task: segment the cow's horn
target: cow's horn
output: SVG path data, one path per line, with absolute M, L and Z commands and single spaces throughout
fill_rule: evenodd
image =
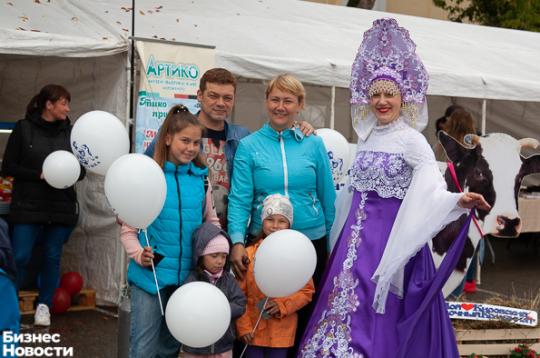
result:
M 464 136 L 464 143 L 465 143 L 471 147 L 473 147 L 477 145 L 479 141 L 480 136 L 473 134 L 468 134 Z
M 520 139 L 519 142 L 522 148 L 525 147 L 530 147 L 537 148 L 540 144 L 538 140 L 531 138 L 522 138 L 524 139 Z

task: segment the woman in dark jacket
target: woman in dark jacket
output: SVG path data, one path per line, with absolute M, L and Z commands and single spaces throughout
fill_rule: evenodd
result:
M 29 262 L 35 241 L 41 229 L 43 229 L 43 255 L 41 271 L 40 288 L 35 317 L 34 325 L 50 326 L 49 309 L 52 305 L 53 295 L 58 280 L 62 247 L 69 237 L 78 220 L 79 210 L 75 188 L 57 189 L 49 185 L 44 179 L 42 168 L 45 158 L 51 153 L 58 150 L 71 151 L 70 139 L 71 127 L 67 114 L 69 110 L 70 93 L 63 86 L 48 84 L 28 104 L 25 119 L 18 121 L 9 137 L 2 164 L 3 173 L 14 177 L 13 189 L 9 220 L 13 227 L 13 249 L 19 277 L 18 290 L 23 282 L 25 268 Z M 85 170 L 82 166 L 79 181 L 85 176 Z

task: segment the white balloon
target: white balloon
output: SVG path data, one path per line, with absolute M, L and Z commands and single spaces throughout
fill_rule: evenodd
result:
M 307 236 L 295 230 L 286 229 L 275 232 L 266 237 L 257 250 L 255 255 L 253 268 L 255 280 L 259 288 L 266 296 L 275 298 L 284 297 L 297 292 L 309 282 L 315 270 L 317 259 L 315 248 Z
M 226 332 L 231 322 L 231 310 L 228 300 L 221 290 L 209 283 L 205 282 L 192 282 L 183 285 L 174 292 L 167 303 L 165 315 L 166 322 L 170 332 L 180 343 L 197 348 L 209 346 L 218 341 Z
M 123 123 L 114 115 L 104 111 L 91 111 L 80 117 L 74 124 L 71 134 L 71 143 L 73 152 L 83 167 L 91 171 L 101 175 L 105 175 L 108 169 L 114 161 L 124 155 L 129 153 L 129 136 Z
M 350 159 L 349 144 L 344 136 L 340 133 L 334 130 L 326 128 L 317 129 L 317 135 L 322 138 L 328 154 L 331 165 L 333 181 L 335 185 L 339 183 L 348 170 L 350 165 Z
M 49 154 L 46 158 L 43 164 L 42 170 L 45 181 L 54 188 L 61 189 L 67 188 L 75 184 L 79 178 L 81 169 L 76 157 L 70 152 L 63 150 L 59 150 Z
M 106 197 L 108 202 L 115 214 L 117 216 L 126 223 L 136 228 L 146 228 L 155 220 L 161 211 L 165 202 L 167 191 L 167 186 L 164 174 L 162 169 L 154 160 L 147 156 L 142 154 L 127 154 L 116 160 L 110 167 L 105 178 L 104 187 Z
M 345 175 L 344 175 L 336 186 L 336 191 L 342 190 L 346 185 L 350 176 L 350 170 L 353 163 L 356 157 L 356 144 L 349 143 L 349 153 L 350 157 L 349 164 L 345 171 Z

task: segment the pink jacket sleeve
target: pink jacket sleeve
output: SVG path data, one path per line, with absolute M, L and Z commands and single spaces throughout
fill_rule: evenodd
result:
M 120 237 L 121 242 L 130 258 L 135 260 L 137 264 L 141 265 L 141 259 L 143 248 L 138 239 L 138 230 L 124 223 L 121 230 Z M 209 222 L 221 228 L 215 209 L 215 205 L 214 205 L 211 186 L 209 184 L 205 199 L 205 210 L 203 216 L 203 222 Z
M 120 237 L 121 242 L 130 258 L 135 260 L 136 263 L 142 266 L 141 263 L 141 259 L 143 248 L 139 242 L 137 229 L 134 228 L 124 223 L 121 230 Z
M 205 206 L 205 210 L 203 214 L 203 222 L 209 222 L 215 225 L 220 228 L 221 228 L 221 226 L 216 212 L 214 203 L 213 198 L 213 193 L 211 185 L 209 185 L 206 193 Z

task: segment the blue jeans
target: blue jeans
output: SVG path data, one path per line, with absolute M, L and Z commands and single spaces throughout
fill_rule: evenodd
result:
M 465 276 L 460 284 L 460 285 L 447 297 L 451 299 L 455 299 L 460 296 L 463 291 L 464 286 L 466 281 L 472 282 L 475 278 L 476 264 L 476 250 L 471 260 L 471 262 Z M 479 251 L 480 261 L 480 265 L 482 265 L 484 256 L 485 248 L 485 243 L 483 237 L 478 244 L 477 251 Z
M 129 355 L 130 358 L 147 358 L 154 357 L 165 358 L 167 357 L 174 358 L 178 357 L 181 344 L 173 337 L 168 328 L 166 323 L 165 316 L 162 316 L 157 295 L 151 294 L 145 291 L 134 284 L 131 285 L 131 309 L 130 342 L 131 345 Z M 161 298 L 164 310 L 169 299 L 177 288 L 170 286 L 160 290 Z
M 68 239 L 75 227 L 62 225 L 40 225 L 16 224 L 13 228 L 13 248 L 19 279 L 17 291 L 19 291 L 24 279 L 25 269 L 29 262 L 31 257 L 34 244 L 41 228 L 43 228 L 43 252 L 41 270 L 40 292 L 36 303 L 44 303 L 50 308 L 52 304 L 54 291 L 57 286 L 60 269 L 60 262 L 63 245 Z

